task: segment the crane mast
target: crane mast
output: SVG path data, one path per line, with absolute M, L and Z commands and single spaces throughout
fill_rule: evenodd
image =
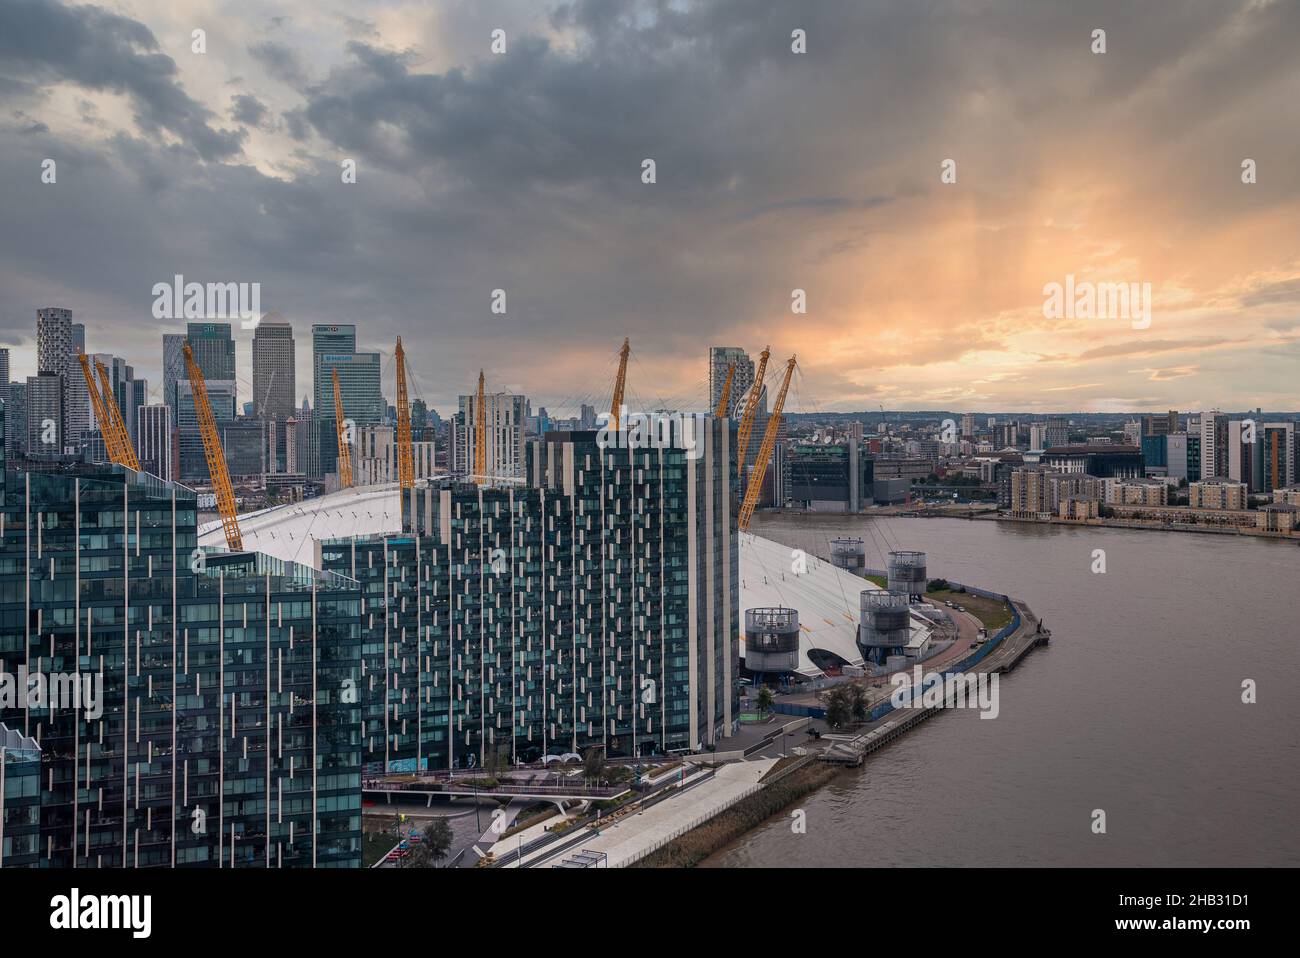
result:
M 740 530 L 746 530 L 757 503 L 768 462 L 772 455 L 779 430 L 782 410 L 796 362 L 796 357 L 792 356 L 788 361 L 783 382 L 775 402 L 771 416 L 768 421 L 759 455 L 749 482 L 739 515 L 738 524 Z M 759 386 L 756 379 L 755 387 Z
M 85 354 L 79 354 L 78 358 L 87 384 L 88 393 L 93 407 L 98 425 L 111 461 L 116 464 L 139 470 L 139 466 L 128 440 L 123 450 L 120 435 L 106 408 L 90 368 L 89 359 Z M 116 412 L 116 402 L 113 400 L 113 407 Z
M 480 370 L 477 388 L 475 411 L 475 449 L 474 480 L 476 484 L 481 485 L 487 482 L 487 451 L 486 428 L 485 390 L 484 370 Z
M 728 411 L 731 389 L 736 365 L 733 361 L 729 366 L 715 414 L 715 418 L 721 419 L 728 415 Z
M 411 427 L 405 371 L 405 359 L 400 335 L 396 342 L 395 356 L 396 362 L 398 457 L 399 483 L 402 490 L 414 488 L 414 472 Z
M 624 399 L 628 359 L 630 351 L 630 343 L 626 337 L 619 354 L 620 360 L 613 393 L 610 418 L 615 432 L 620 428 L 620 412 Z
M 183 353 L 190 382 L 195 412 L 199 425 L 209 472 L 213 485 L 223 529 L 229 549 L 233 552 L 243 551 L 242 537 L 237 520 L 237 511 L 227 465 L 210 404 L 203 375 L 195 360 L 189 342 L 184 342 Z
M 770 353 L 770 345 L 761 352 L 759 364 L 749 391 L 737 431 L 737 475 L 743 480 L 743 471 L 751 432 L 766 373 L 766 369 Z
M 336 367 L 332 372 L 338 454 L 338 461 L 337 465 L 340 482 L 340 488 L 352 487 L 353 479 L 350 450 L 346 440 L 346 433 L 338 374 Z

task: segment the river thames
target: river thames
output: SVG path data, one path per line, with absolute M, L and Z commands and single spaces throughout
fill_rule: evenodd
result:
M 1297 743 L 1300 667 L 1300 547 L 1289 543 L 1242 537 L 954 519 L 756 516 L 753 532 L 826 557 L 830 538 L 844 533 L 866 540 L 868 566 L 883 567 L 882 552 L 894 547 L 926 551 L 929 573 L 1023 598 L 1054 634 L 1050 646 L 1035 651 L 1001 681 L 999 717 L 982 721 L 974 710 L 940 714 L 796 805 L 806 813 L 806 834 L 793 833 L 789 809 L 705 861 L 705 867 L 943 865 L 1038 866 L 1300 866 L 1300 747 Z M 1244 680 L 1257 684 L 1257 704 L 1242 703 Z M 1105 810 L 1106 834 L 1093 834 L 1095 809 Z M 1104 550 L 1105 573 L 1093 573 L 1095 550 Z

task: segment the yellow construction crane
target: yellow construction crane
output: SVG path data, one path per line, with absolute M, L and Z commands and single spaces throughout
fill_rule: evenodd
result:
M 793 355 L 788 361 L 782 385 L 776 399 L 771 416 L 768 421 L 761 448 L 740 509 L 738 524 L 741 531 L 746 530 L 757 503 L 768 462 L 774 450 L 778 432 L 784 403 L 796 364 L 796 359 Z M 756 390 L 760 381 L 755 380 Z
M 715 414 L 715 418 L 721 419 L 727 416 L 731 389 L 736 366 L 733 361 L 729 366 Z
M 228 548 L 233 552 L 243 552 L 242 538 L 237 519 L 237 511 L 227 465 L 209 400 L 204 378 L 187 340 L 183 346 L 183 353 L 191 388 L 193 403 L 201 434 L 207 463 Z
M 737 431 L 737 474 L 742 480 L 748 445 L 766 372 L 767 365 L 770 354 L 770 345 L 761 352 L 759 364 L 749 391 Z
M 614 431 L 620 429 L 620 411 L 623 404 L 627 370 L 627 366 L 630 349 L 629 341 L 626 337 L 620 351 L 620 361 L 615 383 L 611 407 L 611 419 Z
M 475 448 L 474 479 L 475 483 L 481 485 L 487 482 L 487 455 L 485 393 L 485 382 L 482 368 L 478 380 L 475 410 Z
M 332 372 L 338 453 L 337 467 L 340 483 L 340 488 L 352 487 L 353 479 L 350 450 L 346 438 L 346 431 L 337 367 Z
M 414 488 L 414 471 L 410 416 L 408 401 L 404 353 L 400 336 L 397 339 L 395 352 L 397 393 L 397 436 L 399 483 L 402 490 Z
M 114 443 L 117 449 L 117 457 L 113 460 L 136 471 L 141 470 L 120 412 L 108 373 L 104 365 L 97 360 L 95 364 L 102 390 L 101 399 L 110 424 L 110 430 L 114 435 Z
M 115 422 L 110 416 L 90 369 L 89 357 L 81 353 L 78 357 L 87 385 L 88 393 L 94 409 L 98 426 L 104 439 L 106 450 L 112 462 L 139 471 L 139 465 L 134 451 L 125 435 L 125 430 L 117 428 L 120 418 Z M 114 412 L 118 412 L 116 402 L 110 393 L 110 401 Z M 97 364 L 106 381 L 107 376 L 101 364 Z

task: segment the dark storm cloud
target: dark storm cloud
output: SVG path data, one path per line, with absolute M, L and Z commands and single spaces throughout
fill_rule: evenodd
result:
M 84 89 L 117 92 L 130 98 L 140 130 L 153 135 L 164 129 L 184 141 L 205 160 L 219 160 L 239 154 L 242 136 L 238 131 L 217 130 L 208 125 L 215 115 L 185 93 L 178 80 L 175 62 L 161 51 L 153 33 L 141 23 L 94 6 L 73 7 L 44 0 L 7 0 L 0 4 L 0 74 L 14 82 L 32 81 L 43 86 L 66 81 Z
M 231 115 L 234 120 L 248 126 L 260 127 L 268 114 L 267 107 L 251 94 L 237 94 L 232 97 Z
M 246 127 L 278 128 L 285 151 L 254 166 L 240 154 L 243 131 L 217 130 L 217 116 L 185 91 L 175 63 L 144 24 L 103 9 L 29 0 L 0 0 L 0 94 L 37 101 L 58 83 L 125 94 L 136 112 L 136 126 L 104 141 L 83 142 L 64 131 L 4 140 L 0 153 L 7 216 L 17 223 L 60 222 L 57 233 L 7 229 L 0 236 L 0 331 L 10 341 L 30 335 L 36 305 L 69 305 L 88 321 L 93 347 L 122 352 L 156 377 L 161 330 L 149 316 L 150 287 L 178 272 L 198 281 L 260 281 L 263 307 L 283 312 L 304 338 L 313 321 L 358 322 L 363 342 L 382 347 L 403 331 L 438 347 L 418 357 L 417 372 L 439 382 L 438 404 L 472 385 L 470 373 L 490 358 L 502 378 L 531 375 L 534 397 L 561 390 L 537 370 L 539 352 L 563 343 L 612 354 L 627 331 L 650 351 L 696 363 L 708 341 L 761 342 L 790 331 L 789 290 L 810 285 L 905 222 L 937 189 L 938 159 L 960 154 L 964 179 L 998 184 L 1012 205 L 1035 191 L 1042 155 L 1094 155 L 1098 163 L 1192 141 L 1204 123 L 1238 123 L 1231 107 L 1270 75 L 1291 76 L 1297 4 L 1069 2 L 850 2 L 570 3 L 552 12 L 553 38 L 512 29 L 507 56 L 451 45 L 447 64 L 432 70 L 420 50 L 393 49 L 375 21 L 341 20 L 327 51 L 302 43 L 289 17 L 266 39 L 265 17 L 251 17 L 241 47 L 275 82 L 216 105 Z M 1151 161 L 1149 176 L 1204 200 L 1201 216 L 1211 220 L 1230 206 L 1192 167 Z M 904 343 L 860 364 L 863 369 L 943 360 L 954 352 L 937 333 L 933 350 Z M 1295 134 L 1277 122 L 1252 133 L 1252 149 L 1284 153 Z M 1098 23 L 1108 26 L 1110 49 L 1142 54 L 1091 59 L 1087 36 Z M 33 172 L 49 154 L 61 157 L 58 189 L 41 187 Z M 1274 162 L 1269 189 L 1285 190 L 1300 174 Z M 498 318 L 487 309 L 493 288 L 508 290 L 509 312 Z M 1122 114 L 1128 134 L 1114 142 L 1104 109 Z M 807 30 L 809 54 L 791 55 L 790 31 Z M 656 160 L 658 182 L 651 188 L 639 179 L 643 158 Z M 1003 343 L 972 330 L 966 345 L 993 351 Z M 978 215 L 995 204 L 972 191 L 961 194 Z M 357 161 L 357 184 L 339 179 L 343 159 Z M 828 371 L 825 382 L 875 394 Z M 1186 98 L 1173 74 L 1186 78 L 1201 100 Z M 1215 55 L 1219 36 L 1228 36 L 1228 56 Z M 229 72 L 261 73 L 244 59 Z M 53 122 L 28 103 L 32 123 Z
M 305 85 L 307 81 L 306 71 L 296 51 L 284 43 L 268 40 L 248 47 L 248 52 L 267 69 L 271 76 L 296 89 Z

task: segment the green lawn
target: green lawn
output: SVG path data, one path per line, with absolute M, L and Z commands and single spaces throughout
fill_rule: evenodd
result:
M 364 832 L 363 837 L 363 867 L 368 868 L 380 861 L 386 853 L 396 845 L 398 840 L 390 833 L 382 832 Z
M 981 621 L 991 636 L 1011 622 L 1012 618 L 1011 610 L 1005 603 L 969 593 L 954 592 L 949 589 L 926 593 L 926 598 L 941 606 L 946 600 L 962 606 Z

